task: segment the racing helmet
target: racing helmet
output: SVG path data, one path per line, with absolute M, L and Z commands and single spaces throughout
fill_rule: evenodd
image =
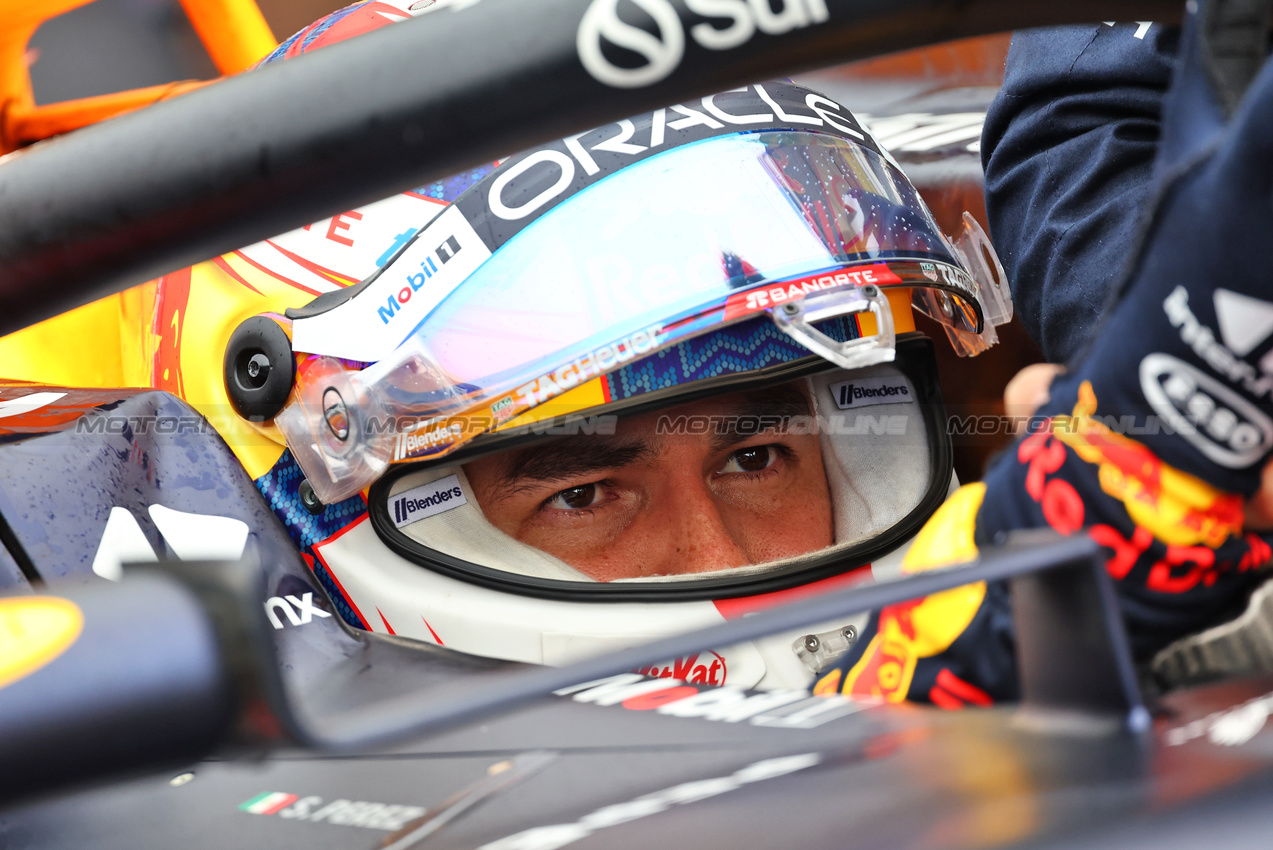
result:
M 274 419 L 319 506 L 365 499 L 367 518 L 312 546 L 314 569 L 349 622 L 493 657 L 551 664 L 745 614 L 776 600 L 860 580 L 900 556 L 900 548 L 944 499 L 952 483 L 951 458 L 930 340 L 915 331 L 912 309 L 936 319 L 959 354 L 974 355 L 995 341 L 994 326 L 1012 317 L 1006 281 L 987 239 L 970 215 L 957 238 L 945 237 L 897 164 L 848 110 L 819 93 L 772 81 L 648 113 L 537 148 L 465 177 L 474 184 L 424 224 L 396 232 L 373 273 L 356 285 L 332 290 L 278 318 L 298 362 L 290 400 Z M 497 525 L 472 476 L 492 459 L 568 458 L 576 447 L 623 434 L 638 422 L 655 434 L 741 440 L 753 449 L 766 433 L 795 434 L 815 447 L 829 505 L 829 537 L 810 550 L 685 573 L 674 565 L 606 579 Z M 826 624 L 829 631 L 718 651 L 652 672 L 706 683 L 801 687 L 847 639 L 846 624 Z M 768 522 L 802 524 L 800 509 Z

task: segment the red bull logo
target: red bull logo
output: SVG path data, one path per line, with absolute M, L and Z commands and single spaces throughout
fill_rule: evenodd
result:
M 945 652 L 970 624 L 985 596 L 985 583 L 977 583 L 884 608 L 880 613 L 878 631 L 859 660 L 847 674 L 841 693 L 850 697 L 878 699 L 888 702 L 901 702 L 911 697 L 911 686 L 920 662 Z
M 1241 497 L 1224 493 L 1197 478 L 1161 462 L 1146 446 L 1113 431 L 1093 417 L 1098 403 L 1090 383 L 1084 382 L 1080 388 L 1079 398 L 1070 417 L 1058 417 L 1050 432 L 1038 432 L 1020 446 L 1018 459 L 1031 465 L 1027 478 L 1027 492 L 1043 505 L 1048 522 L 1061 533 L 1072 533 L 1082 526 L 1081 499 L 1073 504 L 1072 517 L 1059 512 L 1055 523 L 1047 508 L 1061 504 L 1048 496 L 1059 480 L 1045 481 L 1043 477 L 1057 470 L 1064 459 L 1064 446 L 1068 446 L 1085 462 L 1097 465 L 1101 490 L 1123 502 L 1135 525 L 1149 529 L 1156 538 L 1173 547 L 1192 547 L 1199 545 L 1214 548 L 1241 534 L 1243 521 Z
M 916 636 L 913 614 L 916 608 L 927 600 L 917 598 L 881 610 L 879 632 L 872 640 L 862 658 L 850 672 L 842 693 L 851 696 L 883 699 L 888 702 L 900 702 L 906 699 L 919 655 L 915 640 Z
M 986 584 L 980 582 L 883 608 L 879 615 L 877 632 L 856 664 L 848 672 L 840 692 L 849 697 L 878 699 L 889 702 L 902 702 L 909 697 L 917 666 L 923 660 L 944 652 L 972 622 L 985 597 Z M 970 559 L 977 553 L 973 535 L 976 516 L 984 498 L 985 484 L 964 486 L 947 500 L 916 537 L 903 564 L 903 573 L 915 573 Z M 825 683 L 823 693 L 840 683 Z

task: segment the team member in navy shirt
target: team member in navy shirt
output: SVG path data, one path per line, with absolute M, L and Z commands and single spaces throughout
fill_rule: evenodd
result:
M 903 570 L 917 571 L 970 557 L 1006 531 L 1045 527 L 1067 534 L 1087 533 L 1105 547 L 1135 656 L 1145 663 L 1175 641 L 1226 619 L 1265 578 L 1270 552 L 1258 514 L 1261 473 L 1273 450 L 1273 203 L 1273 63 L 1263 63 L 1264 28 L 1227 31 L 1226 50 L 1213 50 L 1201 35 L 1226 23 L 1217 0 L 1202 0 L 1180 32 L 1136 23 L 1024 33 L 1014 41 L 1004 88 L 988 118 L 983 145 L 992 236 L 1011 277 L 1018 311 L 1050 360 L 1067 363 L 1039 412 L 1041 425 L 1004 455 L 981 482 L 958 490 L 916 539 Z M 928 701 L 951 708 L 1018 697 L 1009 593 L 1005 586 L 978 584 L 879 611 L 845 660 L 819 680 L 817 691 Z

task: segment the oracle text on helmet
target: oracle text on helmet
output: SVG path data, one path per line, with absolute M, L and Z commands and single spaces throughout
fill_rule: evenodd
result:
M 617 88 L 637 88 L 660 82 L 675 70 L 684 56 L 686 33 L 679 14 L 669 0 L 594 0 L 584 14 L 577 33 L 576 45 L 583 67 L 598 81 Z M 688 10 L 708 20 L 689 27 L 689 37 L 703 48 L 719 51 L 743 46 L 759 31 L 767 35 L 778 35 L 828 21 L 829 15 L 825 0 L 683 0 Z M 640 57 L 641 63 L 633 67 L 617 66 L 605 53 L 606 44 L 612 49 L 621 48 Z M 630 22 L 635 20 L 653 22 L 653 32 Z
M 697 126 L 720 130 L 778 124 L 798 129 L 831 128 L 861 142 L 867 141 L 846 109 L 827 97 L 810 91 L 804 95 L 804 106 L 809 112 L 796 111 L 788 104 L 781 104 L 760 84 L 705 97 L 695 106 L 680 104 L 653 112 L 648 135 L 644 132 L 638 134 L 633 121 L 626 119 L 565 139 L 564 144 L 570 155 L 550 147 L 538 150 L 507 166 L 491 184 L 487 201 L 492 214 L 509 222 L 526 219 L 565 193 L 575 184 L 576 168 L 582 168 L 586 176 L 593 177 L 601 170 L 592 154 L 597 151 L 636 158 L 666 144 L 668 129 L 678 131 Z M 513 201 L 505 196 L 506 187 L 523 176 L 546 188 L 529 198 Z M 728 96 L 753 90 L 767 107 L 768 111 L 738 110 Z

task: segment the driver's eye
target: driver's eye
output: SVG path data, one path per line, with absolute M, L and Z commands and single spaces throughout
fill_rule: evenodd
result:
M 596 483 L 590 483 L 563 490 L 550 499 L 546 506 L 559 510 L 582 509 L 594 505 L 600 499 L 600 489 Z
M 745 472 L 756 472 L 764 470 L 772 464 L 775 451 L 772 446 L 758 446 L 741 449 L 731 454 L 721 470 L 722 473 Z

